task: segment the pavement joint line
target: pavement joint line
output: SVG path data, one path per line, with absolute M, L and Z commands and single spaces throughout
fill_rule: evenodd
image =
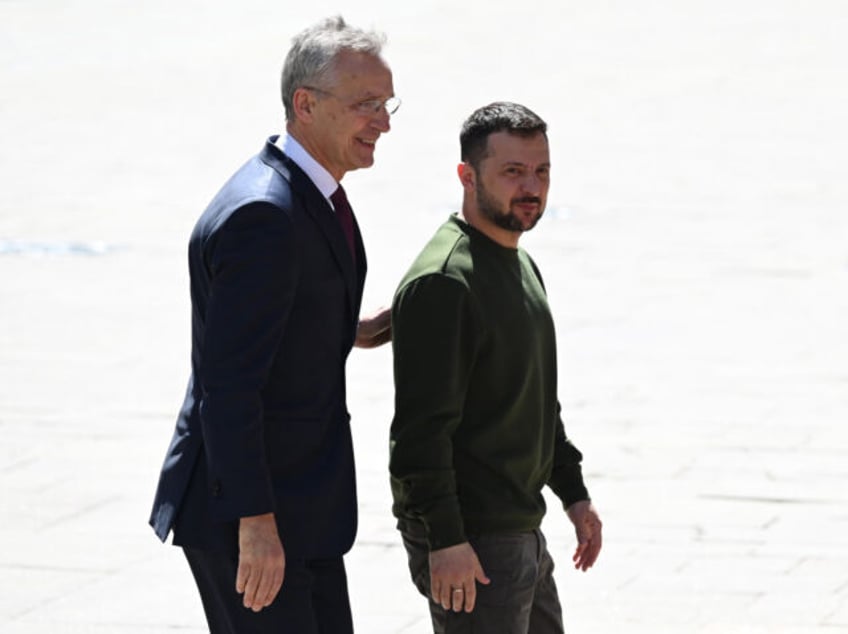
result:
M 27 458 L 18 460 L 11 463 L 0 468 L 0 474 L 8 474 L 28 467 L 38 463 L 40 460 L 35 457 L 31 458 Z
M 788 505 L 821 505 L 828 506 L 845 504 L 845 500 L 822 498 L 789 498 L 765 496 L 751 496 L 724 494 L 720 494 L 700 493 L 697 498 L 732 502 L 769 504 Z
M 0 569 L 11 570 L 38 571 L 56 571 L 66 573 L 74 573 L 97 574 L 105 573 L 112 574 L 119 572 L 119 569 L 107 568 L 91 568 L 71 567 L 21 564 L 8 564 L 0 563 Z
M 99 510 L 122 500 L 124 496 L 110 496 L 99 501 L 79 508 L 77 511 L 61 516 L 50 521 L 41 526 L 38 530 L 41 532 L 48 530 L 72 520 L 77 519 L 90 513 Z

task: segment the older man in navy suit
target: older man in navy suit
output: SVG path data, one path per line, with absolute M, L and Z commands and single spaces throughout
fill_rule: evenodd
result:
M 373 165 L 376 140 L 390 129 L 390 116 L 397 108 L 391 71 L 381 56 L 383 36 L 350 27 L 340 16 L 322 21 L 295 37 L 282 71 L 282 95 L 287 123 L 285 134 L 273 138 L 224 185 L 197 222 L 189 244 L 192 309 L 192 376 L 160 477 L 150 522 L 163 542 L 173 529 L 175 544 L 182 547 L 199 589 L 211 633 L 269 632 L 306 634 L 353 632 L 343 557 L 354 541 L 357 515 L 354 466 L 345 383 L 345 363 L 352 346 L 373 347 L 390 339 L 390 315 L 384 310 L 365 320 L 358 319 L 367 260 L 358 226 L 339 182 L 348 171 Z

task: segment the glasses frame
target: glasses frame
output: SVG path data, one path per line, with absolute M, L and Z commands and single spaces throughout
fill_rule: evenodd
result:
M 390 116 L 395 114 L 401 105 L 400 97 L 392 96 L 386 99 L 368 99 L 352 103 L 348 103 L 336 94 L 321 88 L 304 84 L 301 88 L 312 91 L 332 97 L 345 104 L 351 110 L 359 115 L 368 116 L 378 115 L 384 109 Z

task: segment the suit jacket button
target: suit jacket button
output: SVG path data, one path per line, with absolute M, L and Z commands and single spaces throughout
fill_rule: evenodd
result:
M 220 481 L 216 481 L 212 483 L 211 492 L 214 497 L 220 497 L 221 495 L 222 487 Z

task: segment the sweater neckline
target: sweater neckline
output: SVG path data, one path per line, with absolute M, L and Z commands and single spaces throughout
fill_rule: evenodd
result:
M 503 258 L 514 259 L 518 257 L 519 248 L 506 247 L 493 240 L 488 236 L 465 221 L 458 213 L 454 213 L 449 218 L 453 225 L 469 237 L 472 242 Z

